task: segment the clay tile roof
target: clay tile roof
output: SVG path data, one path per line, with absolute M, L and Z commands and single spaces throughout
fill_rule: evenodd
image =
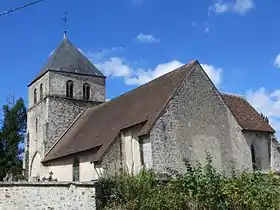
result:
M 46 162 L 73 154 L 95 148 L 100 147 L 95 156 L 94 161 L 100 160 L 107 149 L 119 135 L 120 131 L 131 126 L 139 124 L 143 124 L 142 129 L 138 135 L 143 135 L 148 134 L 162 111 L 172 96 L 194 65 L 199 62 L 194 61 L 193 62 L 183 66 L 160 77 L 110 101 L 86 110 L 68 130 L 57 142 L 46 155 L 43 162 Z M 262 118 L 248 102 L 243 98 L 227 94 L 220 94 L 234 115 L 241 127 L 245 130 L 275 132 Z
M 57 143 L 46 155 L 43 161 L 44 162 L 73 154 L 79 152 L 94 148 L 102 145 L 97 154 L 96 160 L 99 160 L 105 150 L 119 134 L 122 129 L 138 124 L 145 123 L 150 126 L 144 126 L 145 130 L 140 133 L 143 134 L 147 133 L 174 92 L 181 83 L 194 64 L 196 62 L 192 62 L 153 80 L 125 94 L 105 103 L 89 109 L 84 112 L 73 125 Z
M 235 95 L 222 93 L 223 94 L 221 94 L 224 100 L 234 115 L 236 119 L 242 128 L 244 130 L 251 131 L 255 131 L 270 132 L 274 133 L 275 131 L 261 116 L 243 97 Z

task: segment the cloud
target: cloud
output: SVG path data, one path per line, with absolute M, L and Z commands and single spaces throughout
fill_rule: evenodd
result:
M 275 59 L 274 64 L 277 68 L 280 68 L 280 54 L 278 54 Z
M 139 33 L 141 34 L 137 35 L 136 40 L 143 43 L 151 43 L 160 42 L 160 40 L 156 38 L 152 35 L 151 34 L 147 34 Z
M 215 85 L 218 87 L 221 83 L 222 71 L 224 71 L 220 68 L 217 68 L 212 65 L 205 64 L 201 64 L 202 67 L 207 74 Z
M 258 112 L 261 112 L 268 117 L 272 126 L 275 130 L 280 131 L 280 89 L 276 89 L 276 90 L 270 92 L 268 91 L 263 87 L 255 91 L 251 89 L 247 91 L 246 90 L 245 96 L 247 100 L 251 103 Z
M 118 52 L 120 52 L 123 48 L 120 46 L 116 47 L 113 47 L 109 49 L 105 49 L 98 52 L 91 53 L 91 52 L 84 54 L 89 58 L 94 62 L 98 62 L 115 54 Z
M 96 67 L 102 71 L 106 76 L 111 77 L 123 77 L 125 85 L 141 85 L 146 83 L 173 70 L 174 70 L 183 65 L 183 63 L 178 60 L 174 60 L 164 63 L 158 64 L 155 68 L 151 68 L 145 69 L 138 67 L 134 67 L 125 59 L 118 57 L 111 57 L 101 62 L 95 63 Z M 222 68 L 217 68 L 212 65 L 206 64 L 201 64 L 201 65 L 207 74 L 213 82 L 217 87 L 221 84 Z
M 209 14 L 212 12 L 219 14 L 223 13 L 230 12 L 236 13 L 240 15 L 244 15 L 255 7 L 254 0 L 234 0 L 234 2 L 229 2 L 229 0 L 217 0 L 216 3 L 215 3 L 209 7 Z
M 130 64 L 126 64 L 124 60 L 118 57 L 112 57 L 102 62 L 98 63 L 95 64 L 97 68 L 103 72 L 106 76 L 115 77 L 128 77 L 132 75 L 133 71 L 133 69 L 128 65 Z
M 205 27 L 205 28 L 204 32 L 207 33 L 211 32 L 210 31 L 210 28 L 209 27 Z
M 224 3 L 218 2 L 214 4 L 213 7 L 214 11 L 217 13 L 223 13 L 228 11 L 229 9 L 229 5 Z
M 139 69 L 136 71 L 134 76 L 126 79 L 126 84 L 131 85 L 141 85 L 146 83 L 152 80 L 169 72 L 176 69 L 184 64 L 177 60 L 174 60 L 169 62 L 157 65 L 154 69 L 150 69 L 146 70 L 143 69 Z
M 252 0 L 236 0 L 236 1 L 233 7 L 233 10 L 239 13 L 240 14 L 244 14 L 248 12 L 249 11 L 254 8 L 254 1 Z

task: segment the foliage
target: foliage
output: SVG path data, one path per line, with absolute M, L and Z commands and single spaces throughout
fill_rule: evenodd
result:
M 3 106 L 3 120 L 0 131 L 0 180 L 2 180 L 6 173 L 12 173 L 14 176 L 19 178 L 20 174 L 22 174 L 21 170 L 22 166 L 22 162 L 21 157 L 24 150 L 18 146 L 23 143 L 26 130 L 26 122 L 27 114 L 25 105 L 23 100 L 24 99 L 20 98 L 15 101 L 14 99 L 9 100 L 7 104 Z
M 200 163 L 193 166 L 187 163 L 185 172 L 165 181 L 159 180 L 158 174 L 144 169 L 138 174 L 134 176 L 127 173 L 113 176 L 102 177 L 98 182 L 99 190 L 97 200 L 101 209 L 193 209 L 257 209 L 279 209 L 280 199 L 280 183 L 279 176 L 274 173 L 265 174 L 260 172 L 235 174 L 230 176 L 217 172 L 211 163 L 211 158 L 207 158 L 207 164 L 203 166 Z

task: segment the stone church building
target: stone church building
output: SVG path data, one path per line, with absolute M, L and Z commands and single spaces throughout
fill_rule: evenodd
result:
M 28 86 L 28 107 L 27 136 L 25 142 L 24 168 L 29 179 L 33 177 L 48 177 L 50 172 L 60 181 L 88 181 L 97 179 L 101 173 L 113 173 L 123 169 L 136 172 L 144 166 L 153 169 L 158 172 L 164 172 L 169 169 L 180 171 L 184 169 L 184 160 L 205 162 L 206 152 L 210 153 L 213 159 L 213 164 L 218 170 L 225 171 L 233 169 L 251 171 L 256 168 L 266 171 L 272 168 L 276 170 L 280 168 L 277 142 L 274 138 L 275 131 L 263 118 L 243 97 L 219 92 L 201 66 L 198 61 L 194 61 L 170 72 L 118 97 L 106 102 L 106 77 L 65 37 L 58 47 L 52 54 L 40 72 Z

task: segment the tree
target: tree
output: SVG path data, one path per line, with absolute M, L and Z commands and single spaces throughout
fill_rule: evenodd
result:
M 27 111 L 24 102 L 24 101 L 21 97 L 15 101 L 13 96 L 12 100 L 10 99 L 7 104 L 3 106 L 3 119 L 2 126 L 0 132 L 0 180 L 2 180 L 6 173 L 12 173 L 15 175 L 21 173 L 22 165 L 22 161 L 21 157 L 23 153 L 23 148 L 19 145 L 24 142 L 25 132 L 26 134 Z

